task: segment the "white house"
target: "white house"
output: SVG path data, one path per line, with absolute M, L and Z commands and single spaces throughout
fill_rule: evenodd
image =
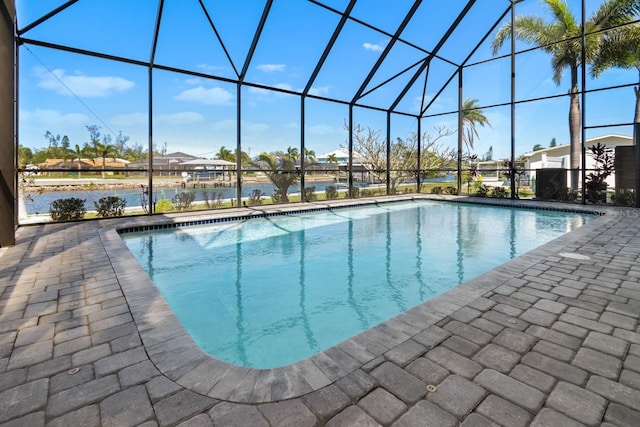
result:
M 524 154 L 525 166 L 530 179 L 535 180 L 536 174 L 536 169 L 555 168 L 563 168 L 568 169 L 570 166 L 570 144 L 564 144 L 553 147 L 540 150 Z M 633 138 L 630 136 L 610 134 L 586 140 L 586 169 L 593 169 L 595 164 L 588 148 L 599 143 L 613 149 L 618 146 L 633 146 Z M 615 171 L 607 180 L 608 185 L 615 188 Z M 570 182 L 569 172 L 567 172 L 567 182 Z M 580 166 L 582 163 L 582 159 L 580 159 Z
M 329 163 L 328 158 L 334 155 L 338 164 L 344 165 L 348 163 L 349 155 L 348 150 L 347 150 L 341 148 L 336 150 L 326 153 L 316 157 L 316 160 L 321 163 Z M 358 156 L 354 154 L 354 158 Z M 354 161 L 355 163 L 355 158 Z

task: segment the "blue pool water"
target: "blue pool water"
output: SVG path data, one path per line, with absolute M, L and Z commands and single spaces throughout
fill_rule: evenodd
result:
M 337 209 L 325 212 L 261 218 L 176 229 L 122 234 L 126 244 L 155 283 L 193 339 L 212 356 L 237 365 L 259 368 L 273 368 L 296 362 L 326 349 L 509 260 L 580 226 L 590 219 L 590 215 L 538 210 L 522 210 L 476 205 L 424 201 L 380 204 L 376 206 Z

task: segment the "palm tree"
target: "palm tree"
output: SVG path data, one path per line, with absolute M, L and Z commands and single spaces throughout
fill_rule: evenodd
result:
M 107 143 L 103 143 L 94 139 L 90 148 L 94 156 L 94 162 L 96 158 L 101 158 L 102 162 L 102 178 L 105 178 L 106 158 L 110 158 L 114 159 L 118 155 L 118 151 L 117 147 L 111 144 Z
M 275 191 L 272 197 L 274 203 L 288 203 L 289 201 L 287 192 L 289 187 L 298 181 L 298 174 L 296 173 L 294 161 L 289 154 L 278 152 L 268 154 L 263 152 L 259 155 L 258 160 L 254 162 L 254 166 L 261 170 L 269 179 L 275 187 Z
M 620 27 L 605 33 L 601 39 L 600 48 L 595 56 L 593 60 L 591 74 L 595 77 L 599 77 L 606 69 L 610 68 L 637 69 L 639 76 L 639 85 L 634 88 L 636 99 L 634 118 L 634 123 L 640 123 L 640 25 L 637 23 L 626 26 Z M 638 136 L 635 132 L 634 126 L 634 141 L 636 141 Z
M 81 160 L 83 153 L 84 155 L 84 150 L 80 148 L 79 144 L 75 144 L 75 151 L 73 152 L 78 162 L 78 178 L 81 178 Z
M 63 162 L 66 168 L 66 163 L 68 156 L 74 152 L 70 149 L 70 141 L 67 135 L 64 135 L 61 141 L 61 146 Z
M 542 0 L 553 20 L 549 23 L 540 17 L 524 15 L 516 17 L 513 31 L 516 38 L 525 42 L 539 46 L 552 57 L 553 81 L 560 86 L 564 70 L 568 69 L 570 73 L 570 108 L 569 112 L 570 156 L 570 168 L 574 171 L 579 170 L 581 150 L 581 124 L 578 79 L 578 70 L 582 63 L 582 49 L 581 38 L 583 29 L 580 23 L 572 13 L 565 0 Z M 630 17 L 638 13 L 640 6 L 640 0 L 606 0 L 586 23 L 586 34 L 593 34 L 628 21 Z M 492 43 L 493 53 L 497 54 L 499 50 L 511 36 L 511 23 L 507 22 L 498 31 Z M 592 59 L 597 48 L 598 37 L 588 37 L 585 49 L 587 63 Z M 578 173 L 571 173 L 571 187 L 575 190 L 578 186 Z
M 462 111 L 461 110 L 462 118 L 463 133 L 462 137 L 470 154 L 474 144 L 474 139 L 478 137 L 478 132 L 476 126 L 478 124 L 484 127 L 486 125 L 491 126 L 488 119 L 484 114 L 481 108 L 477 107 L 477 99 L 466 98 L 463 104 Z
M 216 153 L 215 158 L 216 159 L 234 162 L 236 161 L 236 158 L 232 151 L 228 149 L 224 146 L 221 146 L 218 153 Z
M 295 163 L 296 163 L 299 158 L 300 158 L 300 154 L 298 149 L 294 147 L 289 146 L 287 149 L 286 155 L 290 158 L 289 159 Z
M 331 163 L 329 164 L 335 165 L 337 166 L 339 162 L 336 154 L 334 153 L 330 153 L 326 158 L 326 162 Z M 339 179 L 339 170 L 336 170 L 336 181 L 340 180 Z
M 304 148 L 305 158 L 305 162 L 310 163 L 315 163 L 316 161 L 316 154 L 314 150 L 309 150 L 311 149 Z

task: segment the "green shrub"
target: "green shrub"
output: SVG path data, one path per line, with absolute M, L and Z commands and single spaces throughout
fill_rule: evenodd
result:
M 100 198 L 97 202 L 94 202 L 95 209 L 100 217 L 108 217 L 123 216 L 126 205 L 126 200 L 117 196 L 109 196 Z
M 577 200 L 578 196 L 578 195 L 577 191 L 575 191 L 569 188 L 564 188 L 560 190 L 559 190 L 557 195 L 557 199 L 563 201 L 572 202 Z
M 158 201 L 157 202 L 155 206 L 155 212 L 158 213 L 170 212 L 174 210 L 174 207 L 171 201 L 165 198 L 163 198 Z
M 82 219 L 86 212 L 85 203 L 85 199 L 74 198 L 57 199 L 51 203 L 49 212 L 53 221 L 69 221 Z
M 275 189 L 277 190 L 273 193 L 271 197 L 274 204 L 287 203 L 289 203 L 289 200 L 288 195 L 285 190 L 278 188 Z
M 441 186 L 436 186 L 431 189 L 431 194 L 438 194 L 438 195 L 443 193 L 443 190 Z
M 631 206 L 631 207 L 635 206 L 635 194 L 633 190 L 624 190 L 618 193 L 614 193 L 611 197 L 612 203 L 623 206 Z
M 206 190 L 202 190 L 201 194 L 207 208 L 217 208 L 221 206 L 223 200 L 223 196 L 221 191 L 213 190 L 210 192 Z
M 248 205 L 253 206 L 262 204 L 262 197 L 265 195 L 262 191 L 258 189 L 254 189 L 250 195 L 249 196 L 248 201 Z
M 594 171 L 588 174 L 585 181 L 586 198 L 589 202 L 596 203 L 607 203 L 607 191 L 608 185 L 606 179 L 614 172 L 614 155 L 613 150 L 600 143 L 598 143 L 588 148 L 593 158 L 595 164 Z
M 325 188 L 325 192 L 326 198 L 327 200 L 336 199 L 338 198 L 337 186 L 328 186 Z
M 481 184 L 477 186 L 477 190 L 474 196 L 479 197 L 487 197 L 489 191 L 489 187 L 483 184 Z
M 317 197 L 315 193 L 315 186 L 310 186 L 312 187 L 306 187 L 304 190 L 304 201 L 309 202 L 318 200 L 317 199 Z
M 172 200 L 173 205 L 175 209 L 179 211 L 183 211 L 191 209 L 193 201 L 195 200 L 195 193 L 190 191 L 184 191 L 175 195 Z
M 451 195 L 457 195 L 457 187 L 453 186 L 449 186 L 446 188 L 446 192 Z
M 506 188 L 502 187 L 493 187 L 491 191 L 491 193 L 490 197 L 497 198 L 508 198 L 509 196 L 509 192 Z

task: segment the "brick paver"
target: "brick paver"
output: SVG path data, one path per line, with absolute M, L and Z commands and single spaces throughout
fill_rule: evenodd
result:
M 312 359 L 282 370 L 210 372 L 221 364 L 196 352 L 167 315 L 171 310 L 156 309 L 161 299 L 147 287 L 148 279 L 123 248 L 110 220 L 19 228 L 16 246 L 0 254 L 0 424 L 9 426 L 126 425 L 155 426 L 421 426 L 425 425 L 452 426 L 576 426 L 581 425 L 640 426 L 640 224 L 630 215 L 618 215 L 614 209 L 610 214 L 455 289 L 454 293 L 418 307 Z M 587 262 L 558 255 L 572 251 L 591 257 Z M 213 213 L 232 216 L 246 213 L 242 208 Z M 161 219 L 147 217 L 128 220 L 138 224 Z

